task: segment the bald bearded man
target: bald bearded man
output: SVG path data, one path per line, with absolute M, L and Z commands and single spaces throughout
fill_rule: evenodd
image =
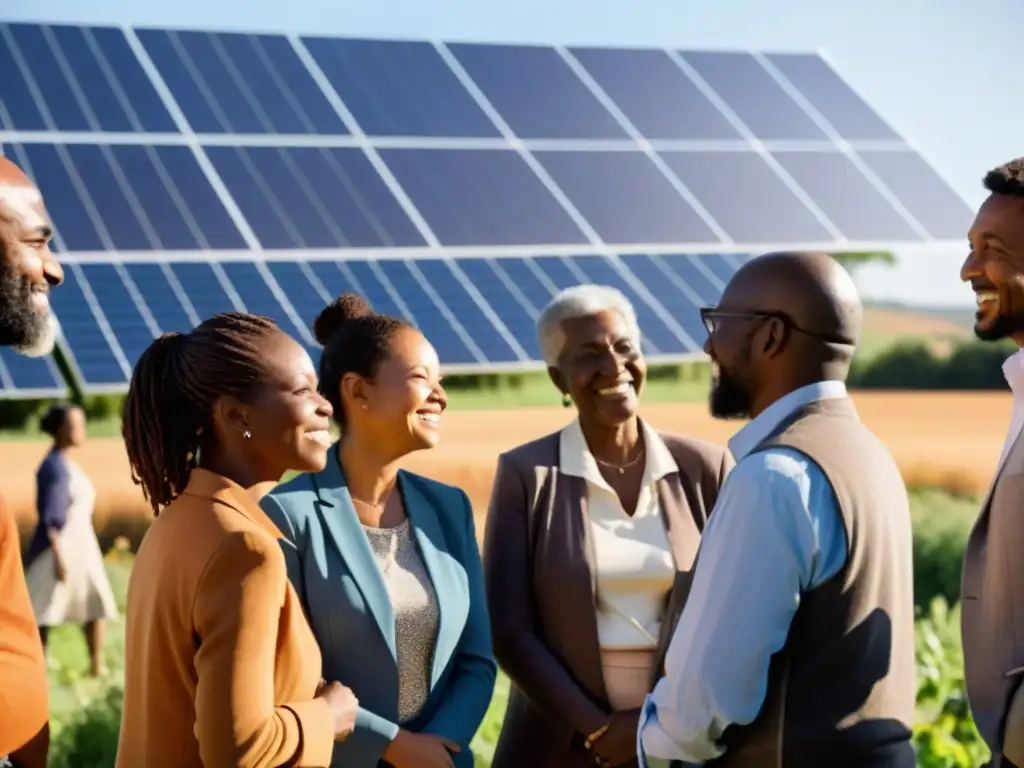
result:
M 844 385 L 861 331 L 862 307 L 849 273 L 829 255 L 811 253 L 776 253 L 752 260 L 737 272 L 724 291 L 719 307 L 701 310 L 709 335 L 705 348 L 714 365 L 710 409 L 717 418 L 751 418 L 728 443 L 737 464 L 722 489 L 702 537 L 691 592 L 670 645 L 663 677 L 646 701 L 637 740 L 642 765 L 697 763 L 723 768 L 915 768 L 911 739 L 915 699 L 915 678 L 910 514 L 905 486 L 890 454 L 860 421 Z
M 0 500 L 0 762 L 20 768 L 45 768 L 49 741 L 47 681 L 43 650 L 23 574 L 18 532 L 14 519 Z M 49 304 L 48 291 L 62 282 L 63 273 L 50 250 L 51 227 L 39 190 L 15 164 L 0 156 L 0 345 L 12 347 L 23 354 L 35 356 L 48 354 L 54 346 L 57 325 Z

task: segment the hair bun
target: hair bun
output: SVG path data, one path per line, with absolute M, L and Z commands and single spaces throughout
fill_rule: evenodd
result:
M 321 345 L 326 346 L 330 338 L 347 323 L 353 320 L 371 315 L 372 309 L 368 301 L 359 294 L 349 292 L 341 295 L 319 313 L 314 322 L 313 329 L 315 337 Z

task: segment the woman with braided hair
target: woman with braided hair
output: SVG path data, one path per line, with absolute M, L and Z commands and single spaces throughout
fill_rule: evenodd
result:
M 123 432 L 132 474 L 157 516 L 139 548 L 127 592 L 124 702 L 117 766 L 125 768 L 254 768 L 266 766 L 328 766 L 335 742 L 352 731 L 358 701 L 348 688 L 321 680 L 321 656 L 294 589 L 288 583 L 278 530 L 258 506 L 261 498 L 288 470 L 319 471 L 326 465 L 332 407 L 317 391 L 317 375 L 306 351 L 268 319 L 234 312 L 213 316 L 187 334 L 167 333 L 155 340 L 136 363 L 124 408 Z

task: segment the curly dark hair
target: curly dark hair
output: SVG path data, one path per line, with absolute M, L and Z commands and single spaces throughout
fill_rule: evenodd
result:
M 135 366 L 123 409 L 122 430 L 134 482 L 140 485 L 155 514 L 183 491 L 187 484 L 201 448 L 209 445 L 212 438 L 212 406 L 219 396 L 227 394 L 245 401 L 265 376 L 264 341 L 281 330 L 270 318 L 231 311 L 215 315 L 187 333 L 172 332 L 161 335 L 144 351 Z
M 1024 198 L 1024 156 L 1010 161 L 989 171 L 983 179 L 983 185 L 990 193 L 1011 197 Z
M 345 417 L 339 385 L 346 373 L 354 373 L 371 380 L 379 365 L 389 354 L 391 337 L 399 328 L 412 327 L 403 319 L 374 312 L 366 299 L 356 293 L 343 293 L 315 318 L 313 330 L 317 341 L 325 347 L 320 360 L 319 391 L 332 405 L 335 419 L 341 429 L 345 428 Z

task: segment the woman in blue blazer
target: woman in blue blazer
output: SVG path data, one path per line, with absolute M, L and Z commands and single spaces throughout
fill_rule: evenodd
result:
M 320 391 L 331 403 L 343 437 L 332 447 L 325 471 L 300 475 L 264 497 L 263 507 L 282 532 L 289 577 L 303 601 L 323 655 L 324 676 L 352 688 L 361 705 L 353 734 L 335 746 L 332 763 L 334 768 L 473 768 L 469 744 L 488 709 L 496 676 L 479 552 L 471 506 L 464 491 L 396 468 L 402 457 L 414 451 L 434 447 L 439 441 L 438 425 L 448 400 L 440 383 L 438 354 L 420 332 L 402 320 L 373 312 L 363 298 L 346 293 L 320 313 L 313 328 L 324 349 L 320 365 Z

